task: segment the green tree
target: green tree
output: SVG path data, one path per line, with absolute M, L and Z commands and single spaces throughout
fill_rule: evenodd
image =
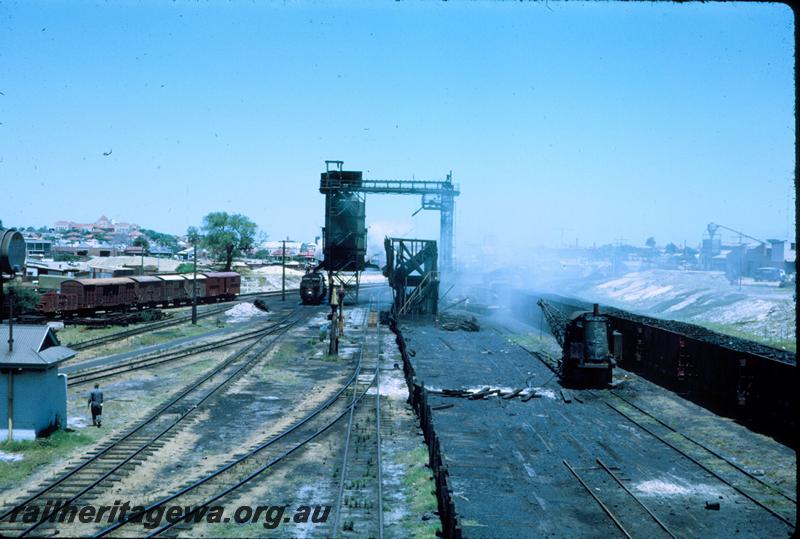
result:
M 62 252 L 55 252 L 53 256 L 55 261 L 74 262 L 79 260 L 79 257 L 74 255 L 70 253 Z
M 31 287 L 13 286 L 9 288 L 14 291 L 14 310 L 15 314 L 34 312 L 40 301 L 40 294 Z
M 187 230 L 187 241 L 192 245 L 194 245 L 202 239 L 198 230 L 197 227 L 191 226 Z
M 665 252 L 669 254 L 674 254 L 678 251 L 678 247 L 673 243 L 668 243 L 665 247 Z
M 253 247 L 257 228 L 256 224 L 247 217 L 240 214 L 229 214 L 225 212 L 212 212 L 204 217 L 202 229 L 205 234 L 203 243 L 213 257 L 219 261 L 224 263 L 225 271 L 229 271 L 234 257 L 239 256 L 245 251 Z
M 646 246 L 652 249 L 653 248 L 655 248 L 656 244 L 655 238 L 651 236 L 652 237 L 647 238 L 646 243 L 645 241 Z
M 149 242 L 146 237 L 142 236 L 139 236 L 133 240 L 132 244 L 133 246 L 142 247 L 145 252 L 148 251 L 149 247 Z
M 176 269 L 176 273 L 193 273 L 194 268 L 194 264 L 193 263 L 189 263 L 183 262 L 178 265 Z
M 174 252 L 178 250 L 178 244 L 177 237 L 169 234 L 163 233 L 148 229 L 141 229 L 140 232 L 152 242 L 160 245 Z

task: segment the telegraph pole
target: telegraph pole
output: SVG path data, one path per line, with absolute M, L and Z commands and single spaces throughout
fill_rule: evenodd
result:
M 13 439 L 13 368 L 8 368 L 7 409 L 7 441 L 12 443 Z M 9 357 L 13 350 L 13 328 L 14 306 L 14 291 L 11 287 L 9 290 L 9 336 L 8 343 Z
M 192 325 L 197 325 L 197 238 L 194 238 L 193 247 L 193 285 L 192 308 Z
M 8 350 L 10 355 L 13 351 L 13 345 L 14 341 L 13 337 L 14 297 L 14 288 L 9 288 L 8 296 L 9 304 L 9 327 Z
M 285 285 L 286 277 L 286 240 L 283 240 L 282 243 L 282 301 L 286 301 L 286 289 Z

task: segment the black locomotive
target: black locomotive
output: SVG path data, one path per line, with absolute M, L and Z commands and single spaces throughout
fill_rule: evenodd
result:
M 322 273 L 314 271 L 306 274 L 302 277 L 300 285 L 300 294 L 302 303 L 308 305 L 319 305 L 324 301 L 327 293 L 327 288 L 325 279 Z
M 609 349 L 608 319 L 599 314 L 599 306 L 595 304 L 592 312 L 584 312 L 574 316 L 567 326 L 564 334 L 563 353 L 561 363 L 561 371 L 562 381 L 565 385 L 585 387 L 602 387 L 612 382 L 612 372 L 616 363 Z

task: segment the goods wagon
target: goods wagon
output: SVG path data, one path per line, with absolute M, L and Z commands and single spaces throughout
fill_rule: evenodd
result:
M 194 285 L 193 275 L 170 274 L 153 276 L 137 276 L 97 279 L 71 279 L 63 282 L 59 291 L 51 290 L 42 294 L 37 310 L 41 313 L 50 316 L 63 315 L 67 316 L 88 314 L 97 311 L 126 310 L 132 308 L 140 309 L 160 305 L 164 306 L 188 304 L 192 301 Z M 240 293 L 241 279 L 240 274 L 233 272 L 208 272 L 197 274 L 197 303 L 205 303 L 233 299 Z

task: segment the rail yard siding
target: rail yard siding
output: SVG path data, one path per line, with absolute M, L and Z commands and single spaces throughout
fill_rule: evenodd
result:
M 601 306 L 601 311 L 611 321 L 611 329 L 622 333 L 623 347 L 620 366 L 677 393 L 719 414 L 736 419 L 752 429 L 774 437 L 785 444 L 794 447 L 797 422 L 794 411 L 796 403 L 794 384 L 796 369 L 796 354 L 747 341 L 718 334 L 695 325 L 644 316 L 613 308 Z M 522 319 L 535 324 L 540 324 L 540 312 L 535 303 L 540 295 L 521 293 L 512 306 L 514 313 Z M 545 294 L 544 298 L 567 314 L 580 310 L 591 310 L 591 305 L 578 300 Z
M 794 386 L 796 366 L 748 352 L 731 349 L 615 315 L 608 315 L 612 328 L 623 334 L 623 349 L 620 365 L 664 387 L 674 391 L 722 415 L 734 418 L 791 446 L 795 445 L 796 419 L 794 412 L 796 401 Z
M 404 374 L 409 390 L 409 401 L 419 418 L 425 442 L 428 447 L 430 465 L 434 476 L 438 506 L 442 527 L 442 534 L 445 539 L 462 539 L 462 533 L 458 520 L 453 499 L 453 492 L 449 483 L 449 472 L 444 459 L 441 441 L 437 435 L 430 407 L 428 403 L 428 392 L 422 383 L 417 382 L 415 370 L 409 359 L 405 341 L 395 319 L 391 318 L 389 322 L 390 329 L 396 336 L 396 341 L 402 357 Z

